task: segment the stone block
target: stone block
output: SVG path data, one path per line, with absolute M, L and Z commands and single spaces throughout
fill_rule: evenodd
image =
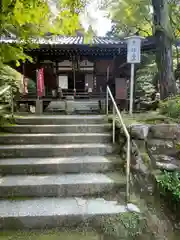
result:
M 72 100 L 67 100 L 65 105 L 65 107 L 66 105 L 65 110 L 67 114 L 72 114 L 74 111 L 74 101 Z
M 134 124 L 129 127 L 130 129 L 131 136 L 136 139 L 140 139 L 142 140 L 147 138 L 148 137 L 150 125 L 144 124 Z
M 180 126 L 177 124 L 155 124 L 157 125 L 152 125 L 150 128 L 151 136 L 152 138 L 167 139 L 176 139 L 180 140 Z
M 36 110 L 35 111 L 37 115 L 41 115 L 43 112 L 43 101 L 38 99 L 36 101 Z
M 173 143 L 173 141 L 169 140 L 152 139 L 151 139 L 149 140 L 148 141 L 148 147 L 152 154 L 158 155 L 161 154 L 159 155 L 163 154 L 166 155 L 175 156 L 177 153 L 178 152 L 175 147 Z

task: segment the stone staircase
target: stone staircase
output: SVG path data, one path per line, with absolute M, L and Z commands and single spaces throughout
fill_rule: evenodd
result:
M 130 210 L 124 205 L 120 205 L 112 201 L 107 201 L 101 196 L 110 195 L 113 190 L 117 188 L 119 192 L 124 192 L 125 186 L 125 177 L 120 171 L 121 160 L 115 155 L 113 155 L 113 147 L 111 141 L 110 125 L 106 123 L 103 116 L 72 115 L 70 116 L 32 116 L 16 117 L 17 125 L 12 125 L 4 126 L 4 132 L 0 136 L 0 172 L 1 176 L 0 181 L 0 229 L 23 229 L 50 228 L 62 226 L 71 226 L 76 225 L 85 221 L 99 220 L 103 216 L 112 216 L 123 213 Z

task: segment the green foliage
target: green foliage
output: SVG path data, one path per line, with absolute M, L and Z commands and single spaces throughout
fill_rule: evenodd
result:
M 36 91 L 36 83 L 31 79 L 29 79 L 28 82 L 28 92 L 33 93 L 37 92 Z
M 12 87 L 7 91 L 4 94 L 0 95 L 0 124 L 3 120 L 3 115 L 8 113 L 10 109 L 11 97 L 11 91 L 12 91 L 14 95 L 18 90 L 20 88 L 20 84 L 22 79 L 22 75 L 14 69 L 7 65 L 0 64 L 0 88 L 2 91 L 5 87 L 10 86 Z
M 172 194 L 173 200 L 178 201 L 180 201 L 180 172 L 170 172 L 164 171 L 161 175 L 157 177 L 157 181 L 163 190 L 162 194 L 166 195 L 168 191 L 169 192 Z
M 154 57 L 153 55 L 148 55 L 147 58 L 148 58 L 147 62 L 141 64 L 139 70 L 137 71 L 136 78 L 136 91 L 142 95 L 146 97 L 151 97 L 152 94 L 155 90 L 156 81 L 155 83 L 154 80 L 157 74 L 157 69 Z
M 122 36 L 123 33 L 126 36 L 133 34 L 137 32 L 143 36 L 148 36 L 152 35 L 154 31 L 153 22 L 153 13 L 152 2 L 148 0 L 106 0 L 105 8 L 109 11 L 113 24 L 112 30 L 110 34 Z M 178 38 L 180 35 L 180 29 L 179 25 L 180 17 L 179 13 L 180 11 L 180 6 L 178 1 L 171 0 L 167 2 L 168 6 L 164 8 L 165 13 L 161 15 L 163 16 L 162 22 L 162 26 L 155 26 L 160 27 L 166 31 L 171 36 L 173 32 L 173 37 Z
M 175 119 L 179 119 L 180 117 L 180 96 L 175 96 L 177 97 L 168 98 L 167 100 L 161 101 L 159 107 L 160 113 L 165 115 L 171 118 Z
M 0 44 L 0 62 L 4 63 L 13 60 L 17 61 L 17 65 L 20 58 L 24 61 L 27 57 L 22 50 L 32 47 L 37 46 L 30 40 L 34 37 L 41 37 L 49 32 L 53 34 L 61 34 L 70 35 L 74 34 L 76 30 L 80 27 L 79 20 L 79 13 L 83 10 L 85 5 L 85 1 L 77 0 L 60 0 L 56 1 L 58 10 L 56 14 L 53 13 L 49 1 L 39 0 L 2 0 L 2 3 L 0 17 L 0 25 L 1 23 L 0 35 L 6 35 L 10 34 L 15 36 L 18 41 L 18 44 Z
M 125 35 L 130 35 L 128 34 L 134 33 L 138 31 L 141 35 L 145 36 L 152 35 L 152 25 L 151 27 L 152 17 L 150 8 L 151 6 L 148 0 L 110 0 L 108 5 L 108 9 L 110 13 L 111 18 L 114 23 L 114 32 L 121 34 L 121 33 L 125 33 Z

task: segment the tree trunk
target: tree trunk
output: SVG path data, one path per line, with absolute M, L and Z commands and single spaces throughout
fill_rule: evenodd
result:
M 168 5 L 167 0 L 152 0 L 152 3 L 154 11 L 154 34 L 156 41 L 156 61 L 158 69 L 159 75 L 159 79 L 160 89 L 161 99 L 165 99 L 171 95 L 175 95 L 176 93 L 176 85 L 173 70 L 172 46 L 171 30 L 170 25 L 168 10 Z

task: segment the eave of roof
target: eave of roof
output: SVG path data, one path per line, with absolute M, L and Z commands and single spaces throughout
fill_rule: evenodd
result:
M 88 42 L 86 42 L 84 37 L 82 36 L 50 36 L 50 37 L 34 39 L 32 39 L 32 42 L 41 45 L 51 45 L 55 46 L 64 45 L 70 46 L 68 45 L 84 46 L 88 46 L 101 47 L 105 46 L 111 47 L 113 46 L 118 47 L 122 46 L 121 47 L 126 46 L 126 40 L 124 39 L 111 38 L 105 37 L 94 37 Z M 23 41 L 20 41 L 20 42 L 14 38 L 6 37 L 1 37 L 0 39 L 0 43 L 9 43 L 7 44 L 16 43 L 23 43 Z M 152 44 L 152 38 L 147 38 L 142 41 L 142 45 Z

